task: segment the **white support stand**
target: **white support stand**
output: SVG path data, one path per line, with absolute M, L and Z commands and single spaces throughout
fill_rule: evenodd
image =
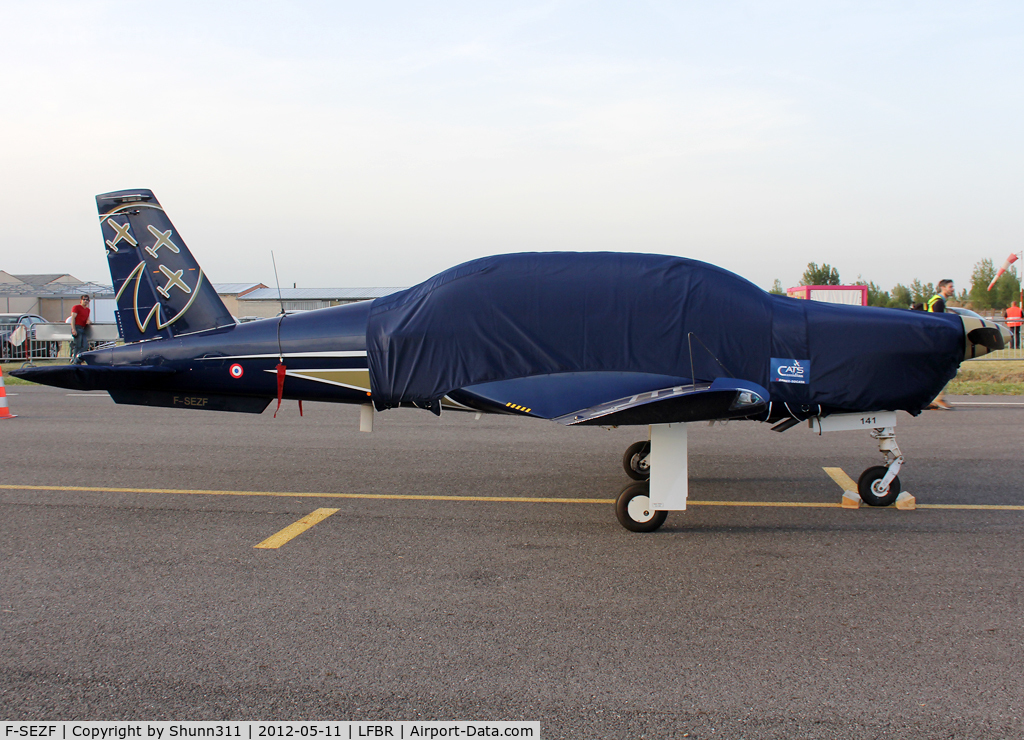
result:
M 655 510 L 685 510 L 688 493 L 688 463 L 687 432 L 686 423 L 655 424 L 651 427 L 650 482 L 650 507 Z
M 359 431 L 368 433 L 372 432 L 373 428 L 374 408 L 372 404 L 362 404 L 360 408 L 360 420 Z

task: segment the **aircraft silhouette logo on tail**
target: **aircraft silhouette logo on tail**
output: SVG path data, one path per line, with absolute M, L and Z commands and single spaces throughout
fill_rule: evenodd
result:
M 204 278 L 204 274 L 152 192 L 146 189 L 108 193 L 97 196 L 98 210 L 117 301 L 116 318 L 123 338 L 127 343 L 234 325 L 234 320 L 213 288 Z
M 145 251 L 151 255 L 154 259 L 158 259 L 158 250 L 162 247 L 166 247 L 171 251 L 177 254 L 180 253 L 179 248 L 170 241 L 172 230 L 160 231 L 151 224 L 146 229 L 158 240 L 151 246 L 146 246 Z
M 160 271 L 168 278 L 168 283 L 164 286 L 157 286 L 156 291 L 169 300 L 171 288 L 177 288 L 193 296 L 180 311 L 167 321 L 163 321 L 161 304 L 157 302 L 149 311 L 144 320 L 141 316 L 141 311 L 139 305 L 139 289 L 142 281 L 146 263 L 141 261 L 124 282 L 115 297 L 119 301 L 125 290 L 130 284 L 134 284 L 133 299 L 131 304 L 136 324 L 140 332 L 145 332 L 151 320 L 155 317 L 156 328 L 161 330 L 169 326 L 182 317 L 187 312 L 198 293 L 193 291 L 181 278 L 184 270 L 172 271 L 164 265 L 159 266 Z M 197 292 L 203 280 L 203 274 L 200 268 L 195 288 Z
M 138 242 L 130 233 L 130 223 L 127 221 L 122 224 L 109 217 L 106 221 L 114 230 L 115 234 L 113 240 L 106 240 L 105 243 L 109 249 L 116 253 L 120 251 L 116 244 L 123 240 L 133 247 L 137 246 Z
M 159 265 L 159 269 L 168 279 L 168 283 L 164 286 L 157 286 L 157 291 L 166 298 L 170 298 L 170 288 L 178 288 L 188 295 L 192 292 L 191 288 L 182 280 L 183 270 L 172 271 L 164 265 Z

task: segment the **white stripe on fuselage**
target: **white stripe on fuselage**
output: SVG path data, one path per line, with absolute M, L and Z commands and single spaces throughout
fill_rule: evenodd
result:
M 336 358 L 367 357 L 367 352 L 363 350 L 361 351 L 335 351 L 284 353 L 283 358 Z M 253 359 L 273 359 L 283 356 L 274 352 L 269 354 L 261 354 L 230 356 L 211 356 L 196 358 L 200 360 L 230 360 Z

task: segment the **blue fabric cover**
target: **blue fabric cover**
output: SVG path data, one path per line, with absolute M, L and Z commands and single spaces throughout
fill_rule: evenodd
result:
M 498 254 L 451 268 L 419 285 L 372 302 L 367 329 L 367 350 L 373 400 L 379 410 L 407 402 L 426 406 L 454 390 L 481 383 L 548 374 L 580 372 L 640 372 L 710 381 L 722 376 L 750 380 L 768 389 L 773 401 L 814 404 L 847 411 L 892 410 L 920 411 L 954 375 L 963 356 L 964 332 L 959 316 L 899 310 L 834 305 L 771 295 L 733 273 L 699 261 L 671 256 L 623 253 L 558 253 Z M 807 384 L 770 382 L 772 357 L 810 363 Z

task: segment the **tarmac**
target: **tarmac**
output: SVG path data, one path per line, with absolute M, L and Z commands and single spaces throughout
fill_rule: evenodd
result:
M 951 398 L 957 410 L 900 416 L 896 437 L 907 459 L 900 477 L 918 509 L 839 508 L 842 491 L 823 469 L 838 466 L 853 478 L 882 459 L 866 432 L 815 434 L 801 426 L 779 435 L 754 422 L 690 427 L 690 506 L 653 534 L 630 534 L 616 522 L 611 501 L 627 483 L 620 457 L 646 428 L 571 428 L 520 418 L 399 410 L 377 415 L 373 434 L 359 433 L 356 407 L 287 402 L 277 416 L 118 406 L 105 395 L 31 386 L 7 387 L 13 418 L 0 425 L 0 720 L 539 720 L 544 738 L 1004 738 L 1024 736 L 1024 440 L 1024 397 Z

